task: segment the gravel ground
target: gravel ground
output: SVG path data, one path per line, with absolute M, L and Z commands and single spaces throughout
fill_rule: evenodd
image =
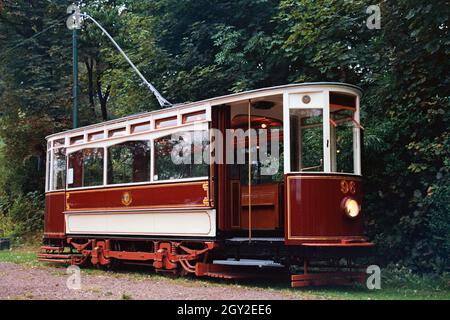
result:
M 165 300 L 170 299 L 192 300 L 213 299 L 229 299 L 233 300 L 240 299 L 266 299 L 270 300 L 312 298 L 305 295 L 304 297 L 288 292 L 258 288 L 249 288 L 223 284 L 217 285 L 206 284 L 202 281 L 188 280 L 165 279 L 161 277 L 135 277 L 123 273 L 93 272 L 87 273 L 81 270 L 81 289 L 75 290 L 68 289 L 66 283 L 69 275 L 65 274 L 65 268 L 51 266 L 39 267 L 34 267 L 5 262 L 0 262 L 0 299 L 66 299 L 70 300 L 89 299 L 101 300 L 122 299 L 144 299 L 148 300 L 157 299 Z

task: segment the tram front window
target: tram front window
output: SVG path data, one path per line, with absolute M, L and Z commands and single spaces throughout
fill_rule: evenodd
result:
M 323 171 L 323 110 L 318 108 L 316 109 L 290 109 L 290 133 L 291 171 Z
M 341 108 L 337 108 L 330 111 L 330 118 L 331 126 L 330 124 L 331 156 L 331 172 L 354 173 L 354 129 L 355 125 L 353 120 L 354 118 L 354 111 L 349 109 Z

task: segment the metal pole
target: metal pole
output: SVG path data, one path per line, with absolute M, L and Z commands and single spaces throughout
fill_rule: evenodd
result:
M 251 100 L 248 100 L 248 226 L 249 224 L 248 234 L 249 242 L 251 242 L 252 238 L 252 207 L 251 194 L 252 180 L 251 182 L 252 177 L 251 166 L 252 166 L 251 159 L 252 161 L 251 150 L 252 146 L 251 133 Z
M 79 126 L 78 119 L 78 60 L 77 37 L 77 29 L 81 28 L 80 14 L 80 10 L 78 4 L 72 3 L 74 4 L 69 5 L 66 11 L 70 15 L 67 20 L 66 24 L 69 30 L 72 30 L 73 59 L 73 89 L 72 87 L 73 105 L 72 114 L 73 128 L 77 128 Z
M 73 108 L 72 112 L 73 128 L 77 128 L 79 126 L 78 119 L 78 59 L 77 38 L 77 29 L 75 28 L 74 27 L 72 35 L 73 53 Z

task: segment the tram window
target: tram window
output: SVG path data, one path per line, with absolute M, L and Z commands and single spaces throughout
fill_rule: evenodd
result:
M 103 131 L 99 131 L 99 132 L 90 133 L 88 136 L 88 141 L 90 141 L 99 140 L 104 138 L 104 133 Z
M 88 148 L 70 154 L 68 159 L 69 163 L 68 168 L 67 179 L 69 188 L 103 185 L 103 162 L 104 152 L 103 148 Z
M 208 135 L 207 131 L 188 131 L 170 135 L 159 138 L 154 141 L 154 180 L 166 180 L 208 176 L 209 166 L 203 160 L 203 152 L 208 144 Z
M 356 107 L 356 96 L 339 92 L 330 92 L 330 98 L 329 96 L 330 105 L 331 107 L 336 106 L 334 105 L 353 109 L 357 108 Z
M 78 136 L 72 137 L 70 139 L 70 144 L 78 144 L 84 142 L 84 136 L 82 135 Z
M 109 130 L 108 133 L 108 137 L 115 137 L 122 136 L 126 134 L 126 128 L 118 128 L 120 129 Z
M 330 114 L 331 123 L 330 127 L 331 155 L 331 171 L 336 172 L 354 173 L 354 150 L 353 139 L 354 135 L 353 131 L 354 125 L 353 119 L 355 111 L 348 108 L 332 108 Z
M 46 176 L 47 182 L 47 190 L 48 192 L 51 188 L 50 183 L 50 176 L 51 160 L 51 152 L 49 151 L 47 151 L 47 172 Z
M 175 126 L 177 123 L 177 117 L 175 116 L 173 117 L 165 118 L 156 120 L 155 125 L 156 129 L 164 128 L 166 127 Z
M 290 137 L 291 167 L 292 171 L 324 171 L 323 162 L 323 110 L 318 108 L 316 109 L 290 109 L 290 127 L 291 133 Z
M 54 149 L 53 152 L 53 167 L 51 185 L 51 189 L 54 190 L 58 190 L 63 189 L 65 188 L 66 176 L 66 157 L 65 150 L 64 148 L 60 148 L 58 149 Z
M 148 122 L 141 123 L 135 124 L 131 126 L 131 133 L 136 133 L 140 132 L 149 131 L 151 129 L 149 120 Z
M 64 139 L 59 139 L 54 141 L 53 144 L 54 147 L 61 147 L 65 145 L 65 139 L 63 138 Z
M 188 113 L 183 115 L 182 118 L 182 123 L 188 123 L 205 120 L 206 119 L 206 115 L 205 111 L 197 111 L 199 112 Z
M 150 180 L 150 141 L 128 141 L 109 147 L 108 150 L 108 184 L 128 183 L 137 182 L 144 182 Z

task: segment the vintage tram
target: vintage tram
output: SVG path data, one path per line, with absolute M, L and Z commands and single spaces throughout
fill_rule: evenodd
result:
M 367 254 L 372 245 L 363 235 L 361 165 L 360 88 L 342 83 L 303 83 L 260 89 L 218 97 L 197 102 L 179 104 L 159 110 L 143 113 L 50 135 L 47 139 L 48 145 L 44 242 L 38 258 L 44 261 L 69 262 L 76 265 L 89 264 L 106 267 L 119 262 L 149 265 L 157 271 L 228 278 L 254 274 L 249 268 L 257 266 L 274 273 L 273 268 L 299 266 L 303 273 L 292 276 L 292 286 L 326 283 L 337 273 L 311 273 L 308 269 L 309 263 L 341 260 L 353 261 L 355 257 Z M 195 156 L 195 149 L 203 149 L 201 161 L 174 161 L 173 154 Z M 278 152 L 278 158 L 272 157 L 271 170 L 267 170 L 267 160 L 258 153 L 259 149 L 267 150 L 266 154 Z M 258 133 L 263 129 L 270 130 L 263 140 Z M 241 162 L 234 161 L 240 151 L 243 156 Z M 180 150 L 176 149 L 181 139 L 185 144 Z M 346 273 L 351 278 L 362 274 Z

